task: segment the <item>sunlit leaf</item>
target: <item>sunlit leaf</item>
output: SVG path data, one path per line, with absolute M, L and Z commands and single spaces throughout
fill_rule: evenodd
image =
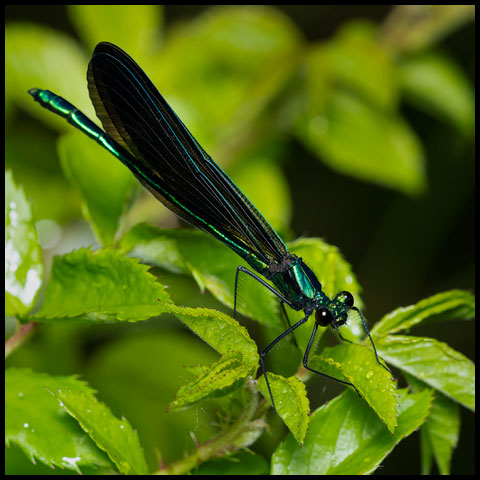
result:
M 231 387 L 235 384 L 239 386 L 238 380 L 246 378 L 252 371 L 252 366 L 242 361 L 242 354 L 234 351 L 224 354 L 216 363 L 202 368 L 200 373 L 194 381 L 186 385 L 182 386 L 176 395 L 175 400 L 169 405 L 169 409 L 174 410 L 179 410 L 188 407 L 208 398 L 226 395 L 232 391 Z
M 417 394 L 408 394 L 404 389 L 400 397 L 398 426 L 393 436 L 369 406 L 352 391 L 347 391 L 315 411 L 311 417 L 309 429 L 304 444 L 300 447 L 291 435 L 277 448 L 272 459 L 271 473 L 275 475 L 320 475 L 324 474 L 351 475 L 365 474 L 373 472 L 400 441 L 421 426 L 429 413 L 432 399 L 432 392 L 427 390 Z
M 82 428 L 102 451 L 104 450 L 117 467 L 120 473 L 136 475 L 147 474 L 148 470 L 144 456 L 137 433 L 126 419 L 119 420 L 115 417 L 107 406 L 97 400 L 91 391 L 75 386 L 68 386 L 64 389 L 59 386 L 51 392 L 61 405 L 72 417 L 76 419 Z
M 309 112 L 304 115 L 299 129 L 299 136 L 313 152 L 324 162 L 332 168 L 360 179 L 373 182 L 393 188 L 410 195 L 416 195 L 422 192 L 425 187 L 424 157 L 420 141 L 408 125 L 397 115 L 387 112 L 383 112 L 366 103 L 350 93 L 336 89 L 326 93 L 317 108 L 312 100 Z
M 475 298 L 470 292 L 459 290 L 452 290 L 437 294 L 422 300 L 415 304 L 407 307 L 401 307 L 386 315 L 376 324 L 371 331 L 372 336 L 378 336 L 395 333 L 408 329 L 416 325 L 447 320 L 470 319 L 475 317 Z
M 325 48 L 326 62 L 325 74 L 328 79 L 329 83 L 342 85 L 383 110 L 393 110 L 398 104 L 398 89 L 395 66 L 393 58 L 382 46 L 378 39 L 378 27 L 373 22 L 363 21 L 353 21 L 341 26 L 332 39 L 329 40 Z M 322 65 L 315 65 L 315 68 L 321 69 Z
M 258 366 L 258 356 L 256 344 L 250 337 L 247 330 L 231 317 L 221 312 L 214 310 L 203 308 L 195 308 L 181 307 L 171 304 L 168 307 L 170 312 L 175 314 L 179 319 L 219 353 L 226 354 L 232 352 L 239 352 L 243 355 L 242 362 L 249 365 L 251 375 Z
M 377 351 L 387 362 L 438 390 L 448 397 L 462 404 L 471 410 L 475 411 L 475 366 L 470 360 L 444 343 L 435 339 L 409 336 L 392 335 L 379 338 L 376 342 Z
M 7 369 L 5 373 L 5 438 L 7 447 L 11 442 L 19 445 L 29 459 L 34 463 L 38 460 L 52 468 L 56 467 L 75 471 L 80 474 L 82 467 L 113 467 L 107 457 L 84 432 L 79 426 L 77 422 L 67 415 L 64 410 L 47 390 L 75 388 L 92 394 L 92 390 L 82 381 L 74 377 L 51 376 L 46 374 L 33 372 L 29 370 Z
M 310 408 L 305 386 L 298 378 L 294 377 L 287 378 L 268 372 L 268 379 L 270 387 L 274 400 L 276 409 L 279 415 L 287 426 L 297 442 L 302 445 L 308 428 Z M 264 377 L 259 377 L 259 388 L 267 400 L 271 402 L 270 395 Z
M 171 300 L 163 285 L 157 282 L 155 277 L 147 272 L 149 267 L 138 264 L 139 260 L 126 257 L 121 253 L 112 249 L 100 250 L 80 249 L 62 256 L 55 257 L 42 308 L 35 315 L 35 321 L 58 321 L 73 320 L 86 322 L 131 321 L 140 321 L 162 313 Z
M 64 120 L 39 107 L 27 92 L 30 88 L 47 88 L 68 99 L 90 117 L 94 118 L 94 110 L 89 98 L 86 82 L 86 70 L 88 62 L 88 56 L 71 37 L 59 32 L 33 24 L 17 24 L 11 23 L 6 27 L 5 36 L 6 47 L 5 52 L 5 64 L 8 90 L 7 97 L 13 99 L 33 115 L 61 130 L 67 130 L 71 128 Z
M 397 396 L 396 386 L 391 374 L 378 364 L 372 349 L 362 345 L 344 344 L 331 348 L 325 348 L 319 355 L 313 356 L 309 362 L 310 367 L 334 377 L 352 383 L 361 395 L 393 434 L 397 425 Z
M 399 78 L 405 93 L 406 98 L 414 105 L 432 115 L 444 119 L 455 126 L 466 135 L 471 136 L 474 132 L 475 110 L 474 90 L 465 74 L 445 55 L 429 53 L 419 55 L 406 58 L 399 66 L 400 72 Z
M 22 315 L 31 309 L 41 285 L 43 277 L 43 266 L 40 248 L 30 206 L 22 189 L 15 184 L 11 171 L 6 171 L 5 176 L 5 315 Z

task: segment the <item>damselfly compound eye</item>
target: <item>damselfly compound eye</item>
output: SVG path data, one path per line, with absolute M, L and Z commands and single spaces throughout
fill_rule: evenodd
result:
M 329 309 L 328 309 L 324 307 L 321 308 L 315 312 L 315 320 L 318 325 L 323 327 L 327 326 L 331 324 L 334 318 L 332 314 Z

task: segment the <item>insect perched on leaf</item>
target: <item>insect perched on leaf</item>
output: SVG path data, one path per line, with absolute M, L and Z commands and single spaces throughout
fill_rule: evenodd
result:
M 120 48 L 110 43 L 102 42 L 97 45 L 89 64 L 87 76 L 90 97 L 105 131 L 98 127 L 72 104 L 50 91 L 34 88 L 28 91 L 42 106 L 59 115 L 108 150 L 130 169 L 140 182 L 159 200 L 182 219 L 223 242 L 247 262 L 256 273 L 242 266 L 237 267 L 235 279 L 234 317 L 236 315 L 238 278 L 240 273 L 249 275 L 269 290 L 284 304 L 297 311 L 303 311 L 304 316 L 269 344 L 260 355 L 260 363 L 273 406 L 275 406 L 263 359 L 272 347 L 307 321 L 311 315 L 315 314 L 315 324 L 303 358 L 303 366 L 308 370 L 352 386 L 350 382 L 332 377 L 308 366 L 308 359 L 318 326 L 331 326 L 335 329 L 345 324 L 350 311 L 357 311 L 371 342 L 378 363 L 388 370 L 379 360 L 374 344 L 362 315 L 355 305 L 351 292 L 343 291 L 331 299 L 322 290 L 320 282 L 303 260 L 290 252 L 279 236 L 255 207 L 198 143 L 136 62 Z M 261 277 L 271 282 L 274 288 Z

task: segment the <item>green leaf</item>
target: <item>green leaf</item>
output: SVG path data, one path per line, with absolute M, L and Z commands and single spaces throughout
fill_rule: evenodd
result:
M 273 456 L 271 473 L 275 475 L 320 475 L 324 474 L 351 475 L 366 474 L 374 471 L 399 442 L 422 425 L 429 413 L 433 394 L 429 390 L 416 394 L 407 394 L 406 390 L 400 391 L 398 426 L 393 436 L 368 405 L 353 392 L 348 390 L 325 405 L 316 410 L 311 417 L 309 429 L 303 446 L 299 447 L 292 435 L 288 435 L 285 441 L 278 447 Z
M 151 42 L 155 40 L 153 37 L 160 34 L 163 8 L 157 5 L 124 5 L 68 5 L 67 10 L 70 19 L 78 34 L 82 38 L 92 51 L 98 42 L 106 40 L 120 46 L 133 58 L 139 62 L 151 47 Z
M 51 392 L 70 415 L 77 420 L 82 428 L 102 451 L 104 450 L 117 467 L 120 473 L 136 475 L 147 474 L 148 470 L 142 449 L 136 432 L 126 419 L 118 420 L 105 405 L 97 400 L 91 391 L 73 386 L 68 386 L 64 388 L 56 388 Z
M 292 208 L 288 182 L 279 161 L 287 146 L 277 138 L 272 143 L 268 143 L 262 148 L 248 151 L 242 158 L 237 158 L 234 169 L 229 171 L 234 182 L 274 228 L 282 228 L 290 223 Z
M 236 270 L 239 265 L 243 265 L 251 269 L 238 255 L 215 239 L 199 231 L 194 230 L 174 229 L 163 230 L 144 224 L 140 224 L 131 229 L 121 240 L 121 247 L 131 251 L 132 255 L 142 258 L 146 262 L 176 273 L 188 273 L 193 277 L 201 289 L 206 289 L 217 299 L 232 309 L 234 305 L 234 291 Z M 273 295 L 265 295 L 265 288 L 253 281 L 240 277 L 241 283 L 241 295 L 237 307 L 240 312 L 264 325 L 281 327 L 283 325 L 277 314 L 278 302 Z
M 79 132 L 73 132 L 60 138 L 58 144 L 58 152 L 65 175 L 72 185 L 80 191 L 83 199 L 83 212 L 86 219 L 90 222 L 95 233 L 101 244 L 108 246 L 113 244 L 121 219 L 125 204 L 134 184 L 134 177 L 124 165 L 107 151 L 94 142 L 88 140 Z
M 61 321 L 72 320 L 85 322 L 134 321 L 144 320 L 162 313 L 173 313 L 184 323 L 221 354 L 238 350 L 244 357 L 244 363 L 249 365 L 252 372 L 258 366 L 258 356 L 255 342 L 249 336 L 247 330 L 231 317 L 220 312 L 204 308 L 197 309 L 177 306 L 173 304 L 163 285 L 157 282 L 155 277 L 147 272 L 148 266 L 138 264 L 138 259 L 125 257 L 122 253 L 111 249 L 93 251 L 86 249 L 80 249 L 60 257 L 55 257 L 50 281 L 47 286 L 44 303 L 40 311 L 32 318 L 38 321 Z
M 443 54 L 429 52 L 406 58 L 399 66 L 399 78 L 407 99 L 410 103 L 432 115 L 444 119 L 466 135 L 470 136 L 474 134 L 475 111 L 474 107 L 475 101 L 475 96 L 473 87 L 466 76 L 453 61 Z
M 60 130 L 65 131 L 72 128 L 66 121 L 40 107 L 27 92 L 31 88 L 46 88 L 66 98 L 91 118 L 94 118 L 94 110 L 88 95 L 85 76 L 88 62 L 88 58 L 75 40 L 65 34 L 29 23 L 19 24 L 11 23 L 6 26 L 5 39 L 6 98 L 13 99 L 27 111 L 36 117 L 40 118 L 52 126 Z
M 434 399 L 431 412 L 426 422 L 421 428 L 422 458 L 422 473 L 426 475 L 430 474 L 430 461 L 428 456 L 434 455 L 441 476 L 450 474 L 450 466 L 452 454 L 454 449 L 457 445 L 460 431 L 460 410 L 459 405 L 438 392 Z M 425 389 L 425 384 L 417 379 L 407 374 L 406 378 L 416 391 Z
M 157 282 L 155 277 L 148 273 L 149 266 L 140 265 L 138 259 L 129 258 L 117 251 L 109 249 L 93 251 L 89 249 L 80 249 L 54 259 L 50 281 L 47 286 L 43 306 L 33 317 L 36 321 L 59 321 L 72 320 L 88 322 L 129 321 L 141 321 L 164 312 L 171 300 L 163 285 Z
M 355 92 L 360 97 L 386 111 L 394 109 L 398 102 L 398 90 L 395 66 L 393 60 L 378 40 L 378 28 L 373 22 L 361 21 L 352 21 L 341 26 L 330 41 L 325 45 L 326 63 L 327 67 L 323 66 L 324 72 L 331 84 L 336 84 Z M 315 65 L 315 68 L 321 69 L 322 65 Z
M 393 188 L 409 195 L 418 195 L 424 190 L 426 181 L 424 167 L 425 161 L 420 141 L 408 125 L 398 116 L 389 112 L 380 111 L 350 93 L 337 89 L 328 91 L 321 100 L 321 105 L 315 105 L 315 99 L 309 101 L 310 109 L 303 116 L 300 122 L 298 132 L 301 139 L 320 159 L 333 169 L 360 179 Z
M 372 26 L 360 23 L 346 26 L 331 43 L 312 48 L 306 60 L 306 96 L 303 110 L 297 120 L 296 131 L 300 139 L 324 162 L 332 168 L 360 179 L 377 183 L 399 190 L 410 195 L 418 195 L 425 187 L 424 158 L 420 142 L 414 133 L 395 111 L 397 100 L 397 88 L 395 84 L 395 73 L 391 59 L 378 46 Z
M 267 373 L 270 387 L 274 400 L 277 412 L 289 429 L 296 441 L 302 446 L 308 428 L 310 408 L 305 386 L 298 378 L 294 376 L 287 378 L 268 372 Z M 270 395 L 263 375 L 258 381 L 258 385 L 260 390 L 267 400 L 271 402 Z
M 457 445 L 460 431 L 460 410 L 459 405 L 446 397 L 442 395 L 438 395 L 433 404 L 432 410 L 425 424 L 422 428 L 421 433 L 422 437 L 427 437 L 432 449 L 439 471 L 441 475 L 450 475 L 451 462 L 453 451 Z
M 474 411 L 475 407 L 475 366 L 470 360 L 444 343 L 435 339 L 409 336 L 394 335 L 382 337 L 376 340 L 377 352 L 390 363 L 398 368 L 441 392 L 448 397 Z
M 241 353 L 232 351 L 225 354 L 216 362 L 211 365 L 203 367 L 195 380 L 187 385 L 182 386 L 176 395 L 175 400 L 169 405 L 169 409 L 174 410 L 180 410 L 191 406 L 199 402 L 208 398 L 223 396 L 229 394 L 233 388 L 240 386 L 238 381 L 246 378 L 252 371 L 252 366 L 243 362 L 243 356 Z
M 309 366 L 321 372 L 342 380 L 347 380 L 355 386 L 361 395 L 393 434 L 397 425 L 397 396 L 396 385 L 390 373 L 377 363 L 373 350 L 367 346 L 351 344 L 344 344 L 329 348 L 325 348 L 320 355 L 313 356 L 309 362 Z
M 243 327 L 233 318 L 221 312 L 204 308 L 193 308 L 181 307 L 171 304 L 167 306 L 170 312 L 175 314 L 179 319 L 213 348 L 221 354 L 230 354 L 230 352 L 240 352 L 243 356 L 243 363 L 250 365 L 250 376 L 256 371 L 259 359 L 255 342 L 250 337 L 247 330 Z
M 43 277 L 43 267 L 41 251 L 38 241 L 30 204 L 28 202 L 22 189 L 15 185 L 11 171 L 6 171 L 5 176 L 5 315 L 23 315 L 32 308 L 37 294 L 41 286 Z
M 151 321 L 137 329 L 130 325 L 125 335 L 117 335 L 97 347 L 88 358 L 85 375 L 93 385 L 101 385 L 101 397 L 114 411 L 127 417 L 139 432 L 149 466 L 153 469 L 158 465 L 158 450 L 165 460 L 178 458 L 179 445 L 184 439 L 188 439 L 194 425 L 202 425 L 201 431 L 195 431 L 199 443 L 205 441 L 218 432 L 218 428 L 214 424 L 217 416 L 210 414 L 210 409 L 191 409 L 167 415 L 166 409 L 180 387 L 185 383 L 195 378 L 185 369 L 185 365 L 206 365 L 213 362 L 218 358 L 218 354 L 193 333 L 187 331 L 175 318 L 165 326 L 162 318 L 159 322 Z M 179 328 L 170 328 L 176 321 Z
M 462 319 L 470 319 L 475 317 L 475 298 L 470 292 L 459 290 L 452 290 L 434 295 L 408 307 L 401 307 L 386 315 L 377 323 L 371 331 L 371 336 L 378 336 L 395 333 L 403 330 L 407 330 L 415 325 L 424 324 L 440 321 Z
M 105 454 L 101 451 L 72 418 L 65 414 L 64 410 L 46 389 L 54 390 L 58 388 L 65 389 L 71 388 L 93 394 L 91 389 L 82 381 L 74 377 L 50 376 L 46 374 L 33 372 L 25 369 L 7 369 L 5 373 L 5 439 L 7 447 L 11 442 L 18 445 L 34 464 L 37 460 L 53 468 L 58 467 L 81 473 L 80 467 L 112 468 L 112 465 Z
M 156 266 L 173 273 L 189 273 L 188 265 L 177 243 L 182 241 L 184 236 L 195 235 L 200 235 L 195 230 L 173 229 L 162 229 L 146 223 L 141 223 L 136 225 L 123 235 L 120 241 L 120 246 L 134 256 L 140 258 L 145 263 Z M 214 244 L 218 245 L 218 241 Z
M 182 120 L 204 148 L 208 151 L 228 139 L 235 139 L 243 128 L 250 128 L 259 111 L 284 85 L 297 61 L 301 42 L 301 33 L 293 22 L 276 9 L 266 6 L 229 5 L 210 8 L 192 22 L 186 23 L 171 31 L 165 46 L 152 64 L 153 71 L 146 70 L 162 87 L 162 92 Z M 233 155 L 230 147 L 224 154 L 226 159 Z M 215 160 L 222 164 L 221 159 L 214 155 Z

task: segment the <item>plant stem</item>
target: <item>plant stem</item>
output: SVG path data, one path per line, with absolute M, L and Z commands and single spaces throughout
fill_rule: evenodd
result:
M 190 455 L 158 470 L 155 474 L 168 474 L 179 475 L 187 473 L 205 461 L 242 447 L 242 445 L 235 442 L 248 431 L 250 422 L 253 419 L 257 412 L 259 394 L 254 385 L 252 380 L 248 380 L 246 388 L 249 395 L 245 408 L 235 422 L 227 429 L 203 444 L 198 446 L 194 452 Z
M 5 359 L 14 351 L 26 341 L 31 335 L 34 329 L 37 324 L 34 322 L 30 322 L 25 325 L 21 325 L 18 329 L 16 333 L 5 342 Z

